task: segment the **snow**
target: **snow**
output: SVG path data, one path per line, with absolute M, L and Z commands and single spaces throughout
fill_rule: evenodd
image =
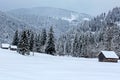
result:
M 71 22 L 74 20 L 77 20 L 78 16 L 79 15 L 74 15 L 72 13 L 70 18 L 64 17 L 61 19 L 66 20 L 68 21 Z
M 114 23 L 118 26 L 120 26 L 120 22 L 116 22 Z
M 17 46 L 11 45 L 10 47 L 14 49 L 17 49 Z
M 90 21 L 90 19 L 88 18 L 83 18 L 84 21 Z
M 1 47 L 5 48 L 9 48 L 10 44 L 4 43 L 2 43 Z
M 110 63 L 98 62 L 98 59 L 92 59 L 78 58 L 66 57 L 52 56 L 44 54 L 35 53 L 35 56 L 23 56 L 18 54 L 14 51 L 7 50 L 3 49 L 0 49 L 0 80 L 114 80 L 119 79 L 120 73 L 120 63 Z
M 104 55 L 106 58 L 119 58 L 114 51 L 101 51 Z

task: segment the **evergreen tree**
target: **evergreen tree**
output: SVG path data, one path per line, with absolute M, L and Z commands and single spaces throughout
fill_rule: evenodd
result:
M 30 45 L 31 47 L 30 43 L 32 32 L 31 30 L 26 30 L 26 34 L 28 39 L 28 43 L 29 49 L 30 51 Z
M 65 45 L 65 54 L 69 56 L 71 52 L 72 47 L 71 43 L 73 43 L 69 40 L 68 39 Z
M 75 38 L 73 44 L 73 56 L 76 57 L 78 56 L 78 48 L 79 50 L 78 46 L 79 48 L 78 43 L 78 38 L 76 33 Z
M 42 30 L 41 39 L 41 45 L 44 46 L 46 42 L 47 34 L 46 33 L 46 29 L 44 29 Z
M 106 50 L 111 51 L 112 49 L 112 41 L 114 32 L 113 34 L 113 32 L 114 24 L 112 23 L 108 23 L 107 26 L 105 36 L 105 42 Z
M 29 54 L 29 48 L 28 41 L 27 32 L 25 31 L 23 31 L 21 35 L 21 37 L 18 45 L 19 53 L 23 55 L 27 54 L 28 56 Z
M 34 51 L 37 52 L 41 52 L 41 45 L 40 38 L 40 34 L 38 35 L 36 34 L 34 41 Z
M 33 47 L 34 45 L 33 50 L 35 52 L 37 52 L 38 44 L 38 37 L 36 33 L 34 40 L 34 44 Z
M 88 49 L 87 51 L 88 46 L 88 42 L 86 41 L 88 41 L 88 37 L 87 34 L 83 34 L 82 37 L 82 47 L 81 51 L 82 49 L 81 55 L 82 53 L 82 57 L 87 57 Z
M 62 56 L 65 55 L 65 39 L 63 35 L 62 37 L 58 39 L 57 43 L 56 50 L 57 51 L 58 55 Z
M 80 35 L 79 40 L 79 49 L 78 47 L 79 51 L 78 50 L 79 57 L 82 57 L 82 35 Z
M 41 52 L 41 35 L 39 34 L 37 39 L 37 43 L 38 47 L 37 48 L 37 52 Z
M 54 35 L 53 28 L 51 27 L 49 32 L 48 35 L 47 39 L 47 43 L 45 51 L 47 54 L 55 55 L 53 54 L 56 52 L 55 47 Z
M 18 34 L 18 29 L 15 33 L 13 40 L 12 45 L 14 45 L 18 46 L 19 39 Z
M 30 39 L 30 43 L 29 44 L 30 46 L 29 47 L 30 51 L 33 51 L 34 43 L 34 34 L 32 32 Z

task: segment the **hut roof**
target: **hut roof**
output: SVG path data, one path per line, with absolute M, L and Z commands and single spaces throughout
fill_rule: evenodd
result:
M 106 58 L 119 58 L 114 51 L 101 51 Z
M 2 43 L 2 45 L 1 46 L 5 48 L 9 48 L 10 45 L 6 43 Z
M 9 47 L 16 49 L 17 49 L 17 46 L 12 45 Z

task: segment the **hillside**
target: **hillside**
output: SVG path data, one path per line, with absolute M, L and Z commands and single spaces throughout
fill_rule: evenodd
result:
M 120 67 L 120 63 L 103 63 L 97 61 L 99 60 L 95 59 L 90 59 L 80 58 L 64 57 L 52 56 L 44 54 L 36 53 L 35 52 L 35 56 L 24 56 L 20 55 L 17 53 L 13 51 L 8 50 L 0 49 L 0 80 L 110 80 L 119 79 Z
M 120 56 L 120 25 L 120 7 L 115 7 L 107 13 L 103 13 L 99 15 L 88 21 L 88 20 L 85 21 L 77 25 L 77 28 L 73 28 L 71 29 L 65 34 L 59 38 L 58 45 L 58 54 L 70 55 L 80 57 L 86 56 L 89 57 L 96 57 L 97 54 L 102 50 L 108 50 L 114 51 Z M 75 46 L 74 47 L 74 48 L 71 47 Z
M 14 17 L 12 17 L 9 15 L 5 13 L 0 11 L 0 35 L 1 33 L 0 38 L 0 44 L 2 42 L 6 42 L 10 43 L 12 41 L 14 33 L 16 30 L 20 30 L 18 31 L 25 29 L 31 29 L 31 27 L 27 24 L 26 23 L 21 21 Z
M 91 19 L 91 16 L 87 14 L 79 13 L 72 11 L 67 10 L 58 8 L 46 7 L 39 7 L 35 8 L 30 8 L 26 9 L 28 8 L 25 9 L 25 8 L 13 10 L 7 12 L 7 13 L 12 15 L 13 16 L 18 18 L 34 27 L 38 29 L 45 28 L 50 28 L 48 27 L 53 26 L 55 30 L 56 35 L 58 35 L 58 36 L 69 30 L 72 27 L 76 27 L 77 24 L 85 20 L 86 19 Z

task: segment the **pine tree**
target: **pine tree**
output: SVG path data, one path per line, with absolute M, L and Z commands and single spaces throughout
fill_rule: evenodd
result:
M 30 51 L 33 51 L 34 43 L 34 34 L 32 32 L 30 39 L 30 43 L 29 44 L 30 46 L 29 47 Z
M 34 45 L 33 50 L 35 52 L 37 52 L 38 44 L 38 37 L 36 33 L 34 40 L 34 44 L 33 47 Z
M 112 45 L 113 33 L 114 24 L 112 23 L 108 23 L 106 28 L 106 32 L 104 36 L 105 36 L 105 42 L 106 50 L 111 51 L 112 49 Z
M 53 32 L 54 34 L 53 29 L 51 26 L 49 33 L 48 32 L 47 43 L 45 51 L 47 54 L 55 55 L 53 54 L 56 52 L 55 47 L 54 35 Z
M 82 40 L 82 35 L 80 35 L 79 40 L 79 49 L 78 47 L 79 51 L 78 50 L 79 57 L 82 57 L 82 43 L 83 45 Z
M 78 48 L 79 50 L 78 46 L 79 48 L 78 42 L 78 38 L 76 33 L 75 38 L 73 44 L 73 56 L 76 57 L 78 56 Z
M 58 39 L 57 43 L 56 50 L 58 54 L 59 55 L 61 56 L 65 55 L 65 40 L 63 35 L 62 37 Z
M 36 52 L 40 52 L 41 47 L 40 49 L 41 46 L 39 45 L 41 44 L 40 41 L 40 34 L 38 35 L 36 34 L 34 41 L 34 51 Z
M 65 46 L 65 54 L 69 56 L 71 52 L 72 47 L 71 43 L 73 43 L 69 40 L 67 40 Z
M 30 43 L 32 32 L 31 30 L 26 30 L 26 33 L 28 41 L 29 51 L 30 49 L 30 45 L 31 47 Z
M 39 44 L 39 52 L 45 52 L 45 47 L 47 35 L 46 33 L 46 29 L 42 29 L 42 31 L 41 35 L 37 36 L 39 37 L 38 46 Z
M 25 54 L 29 55 L 29 48 L 28 41 L 27 32 L 25 31 L 23 31 L 21 35 L 21 37 L 18 45 L 19 51 L 20 54 L 25 55 Z
M 41 52 L 41 35 L 39 34 L 37 39 L 37 43 L 38 47 L 37 48 L 37 52 Z
M 13 40 L 12 45 L 14 45 L 18 46 L 19 39 L 18 34 L 18 29 L 15 33 Z
M 44 29 L 42 30 L 41 39 L 41 45 L 44 46 L 46 42 L 47 34 L 46 33 L 46 29 Z
M 81 47 L 82 45 L 81 52 L 81 56 L 83 57 L 87 57 L 88 49 L 87 51 L 88 45 L 88 41 L 87 43 L 88 39 L 88 36 L 84 33 L 82 36 L 82 42 L 81 40 L 82 44 Z

